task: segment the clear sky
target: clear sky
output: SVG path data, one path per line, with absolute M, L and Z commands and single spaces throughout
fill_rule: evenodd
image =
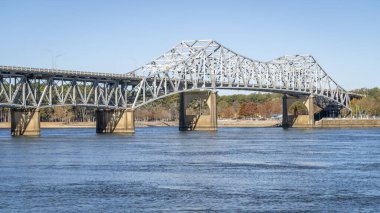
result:
M 160 55 L 182 40 L 199 39 L 215 39 L 227 47 L 251 58 L 266 61 L 283 55 L 304 54 L 312 54 L 321 66 L 341 85 L 348 90 L 356 88 L 380 86 L 380 1 L 375 0 L 349 1 L 315 1 L 301 0 L 289 1 L 197 0 L 192 1 L 180 0 L 123 1 L 109 0 L 98 1 L 92 0 L 32 0 L 0 0 L 0 65 L 26 66 L 48 68 L 52 67 L 52 58 L 55 58 L 57 68 L 120 73 L 125 73 L 146 63 Z

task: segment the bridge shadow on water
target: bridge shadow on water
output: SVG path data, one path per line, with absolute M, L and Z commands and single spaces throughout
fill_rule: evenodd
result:
M 343 132 L 359 131 L 364 128 L 356 129 L 358 128 L 346 128 L 342 129 L 336 128 L 327 129 L 315 128 L 294 128 L 288 127 L 284 128 L 280 127 L 219 127 L 217 131 L 179 131 L 178 127 L 169 127 L 148 127 L 136 128 L 136 133 L 124 133 L 100 134 L 95 132 L 95 128 L 41 128 L 41 136 L 23 136 L 11 137 L 9 129 L 0 129 L 0 138 L 11 138 L 16 141 L 18 137 L 23 139 L 21 140 L 37 140 L 40 138 L 52 137 L 51 138 L 81 137 L 85 136 L 89 138 L 111 138 L 115 137 L 120 138 L 124 137 L 127 138 L 136 138 L 148 135 L 153 135 L 157 138 L 169 138 L 173 135 L 179 135 L 183 137 L 217 136 L 224 136 L 225 134 L 237 132 L 237 133 L 241 133 L 241 138 L 247 135 L 256 134 L 254 133 L 260 134 L 267 131 L 285 135 L 288 134 L 303 134 L 307 133 L 324 134 L 338 129 Z

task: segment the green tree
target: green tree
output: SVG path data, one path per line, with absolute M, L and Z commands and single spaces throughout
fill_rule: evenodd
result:
M 304 115 L 308 114 L 308 110 L 306 106 L 300 101 L 297 101 L 295 102 L 289 107 L 288 112 L 292 114 Z

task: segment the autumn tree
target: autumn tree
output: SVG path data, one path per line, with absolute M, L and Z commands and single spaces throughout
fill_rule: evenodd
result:
M 253 118 L 257 112 L 257 104 L 255 103 L 243 103 L 240 108 L 239 112 L 239 116 L 244 117 L 249 117 Z
M 239 112 L 241 107 L 240 103 L 236 100 L 232 103 L 233 114 L 234 112 L 234 118 L 237 118 L 239 116 Z
M 221 117 L 226 118 L 233 118 L 235 115 L 235 113 L 232 107 L 230 107 L 232 106 L 228 107 L 224 109 L 223 110 L 221 114 Z
M 74 118 L 74 114 L 71 109 L 68 108 L 70 107 L 55 107 L 54 110 L 53 118 L 62 122 L 68 123 Z
M 364 97 L 360 99 L 355 99 L 351 100 L 350 105 L 351 110 L 352 108 L 352 114 L 357 117 L 359 117 L 363 115 L 374 116 L 379 116 L 380 114 L 380 101 L 377 101 L 376 97 Z
M 271 117 L 272 114 L 280 114 L 281 112 L 281 103 L 277 101 L 272 100 L 270 101 L 269 101 L 259 104 L 257 107 L 258 114 L 262 115 L 260 116 L 263 117 L 267 118 Z

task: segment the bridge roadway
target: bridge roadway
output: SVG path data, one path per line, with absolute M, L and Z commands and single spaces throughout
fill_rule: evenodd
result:
M 286 127 L 290 122 L 287 113 L 288 106 L 296 100 L 302 100 L 310 111 L 305 126 L 313 126 L 315 114 L 319 112 L 319 117 L 327 110 L 345 111 L 350 113 L 349 102 L 354 96 L 346 91 L 333 80 L 311 56 L 307 55 L 284 56 L 267 62 L 263 62 L 248 58 L 237 53 L 212 40 L 194 40 L 181 42 L 156 59 L 133 71 L 125 74 L 100 73 L 79 71 L 6 66 L 0 66 L 0 107 L 11 108 L 12 135 L 39 135 L 40 131 L 39 122 L 39 112 L 41 108 L 61 106 L 68 106 L 91 107 L 96 108 L 97 132 L 102 133 L 129 133 L 134 132 L 134 110 L 150 102 L 175 94 L 180 94 L 180 130 L 216 130 L 217 124 L 216 99 L 216 91 L 221 89 L 271 92 L 284 94 L 283 103 L 283 123 Z M 186 115 L 186 109 L 191 100 L 200 98 L 205 101 L 209 109 L 208 113 L 200 115 Z

